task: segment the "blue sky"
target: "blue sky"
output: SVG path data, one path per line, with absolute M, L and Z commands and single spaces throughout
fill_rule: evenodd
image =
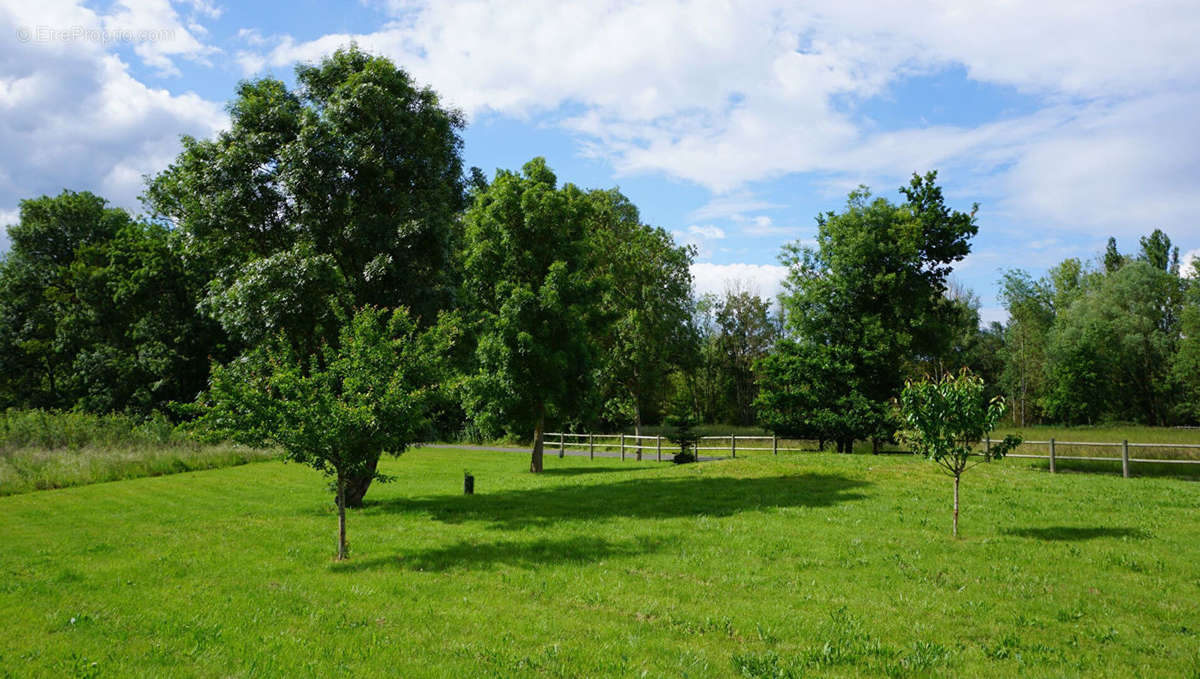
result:
M 19 199 L 68 188 L 93 190 L 136 212 L 143 175 L 161 169 L 177 153 L 179 134 L 211 135 L 225 124 L 224 106 L 239 79 L 271 74 L 289 80 L 295 63 L 314 60 L 351 41 L 394 60 L 466 113 L 465 162 L 486 169 L 515 168 L 534 155 L 545 155 L 562 180 L 588 187 L 618 186 L 638 204 L 646 220 L 697 246 L 696 286 L 714 292 L 736 278 L 770 295 L 783 272 L 775 259 L 783 243 L 815 236 L 814 215 L 841 207 L 847 192 L 860 183 L 891 199 L 911 172 L 937 169 L 950 204 L 965 210 L 978 201 L 980 233 L 955 277 L 982 297 L 985 320 L 1003 318 L 995 287 L 1001 270 L 1017 266 L 1039 273 L 1066 257 L 1094 258 L 1112 234 L 1125 250 L 1135 250 L 1138 236 L 1162 227 L 1185 253 L 1200 252 L 1200 230 L 1191 210 L 1200 182 L 1200 40 L 1200 5 L 1187 1 L 1115 7 L 1090 2 L 910 3 L 901 8 L 841 2 L 482 2 L 478 1 L 230 3 L 218 0 L 90 2 L 0 0 L 0 224 L 13 221 Z

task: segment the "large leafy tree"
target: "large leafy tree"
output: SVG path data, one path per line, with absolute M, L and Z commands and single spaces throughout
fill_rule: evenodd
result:
M 9 405 L 81 409 L 95 412 L 128 411 L 144 413 L 162 408 L 171 401 L 190 401 L 205 386 L 210 356 L 220 356 L 220 332 L 196 313 L 196 281 L 185 268 L 172 243 L 173 235 L 159 226 L 138 222 L 94 194 L 68 192 L 22 202 L 20 222 L 11 229 L 13 247 L 0 269 L 0 398 Z
M 1021 427 L 1036 418 L 1040 411 L 1038 405 L 1046 384 L 1046 344 L 1055 313 L 1050 290 L 1045 282 L 1035 280 L 1022 270 L 1013 270 L 1005 273 L 1001 281 L 1001 296 L 1010 319 L 1005 327 L 1005 365 L 1001 380 L 1014 406 L 1014 418 Z
M 388 479 L 377 471 L 381 454 L 399 455 L 419 439 L 426 426 L 439 357 L 445 354 L 448 335 L 432 330 L 421 334 L 405 310 L 386 311 L 367 307 L 340 327 L 338 344 L 324 344 L 315 355 L 301 355 L 283 335 L 256 348 L 263 361 L 237 360 L 226 366 L 214 365 L 211 390 L 197 403 L 206 430 L 253 446 L 280 446 L 290 460 L 312 467 L 333 479 L 338 513 L 338 560 L 347 559 L 346 522 L 347 496 L 351 482 L 368 474 L 379 481 Z
M 532 433 L 533 443 L 530 470 L 535 473 L 543 470 L 543 437 L 548 421 L 560 425 L 579 417 L 590 392 L 593 363 L 589 335 L 597 322 L 586 226 L 592 206 L 585 193 L 569 183 L 559 189 L 557 179 L 541 157 L 526 163 L 521 173 L 499 171 L 487 189 L 479 192 L 465 216 L 463 292 L 477 332 L 476 369 L 464 385 L 465 409 L 482 433 Z
M 1181 386 L 1180 398 L 1175 410 L 1182 420 L 1192 422 L 1200 421 L 1200 259 L 1196 259 L 1188 277 L 1181 283 L 1184 290 L 1184 304 L 1180 316 L 1180 325 L 1181 337 L 1178 350 L 1172 361 L 1173 376 Z
M 1048 389 L 1042 401 L 1049 418 L 1070 423 L 1093 423 L 1103 419 L 1117 419 L 1161 425 L 1171 422 L 1179 389 L 1171 370 L 1181 336 L 1180 321 L 1183 299 L 1182 280 L 1168 269 L 1164 258 L 1161 269 L 1144 258 L 1132 261 L 1093 284 L 1057 316 L 1048 340 Z
M 755 420 L 754 401 L 758 393 L 756 370 L 757 363 L 769 354 L 779 334 L 779 330 L 770 308 L 770 300 L 735 286 L 726 291 L 715 311 L 715 320 L 718 331 L 716 342 L 722 371 L 725 376 L 725 396 L 729 421 L 739 425 L 752 425 Z
M 1159 424 L 1193 419 L 1186 404 L 1189 380 L 1186 360 L 1194 302 L 1189 297 L 1189 280 L 1180 276 L 1178 251 L 1164 233 L 1158 230 L 1140 240 L 1140 252 L 1134 256 L 1121 255 L 1113 238 L 1103 256 L 1092 266 L 1073 258 L 1065 260 L 1036 281 L 1021 270 L 1008 271 L 1003 278 L 1003 297 L 1010 316 L 1006 332 L 1004 383 L 1017 409 L 1018 421 L 1042 417 L 1066 423 L 1093 423 L 1111 419 Z
M 851 193 L 844 212 L 819 215 L 817 246 L 787 245 L 781 259 L 790 268 L 783 300 L 791 343 L 782 345 L 771 359 L 780 363 L 765 370 L 761 390 L 769 393 L 821 377 L 795 373 L 787 367 L 815 364 L 840 375 L 853 387 L 855 400 L 876 405 L 860 409 L 862 417 L 842 418 L 836 413 L 795 418 L 840 423 L 835 438 L 844 449 L 856 438 L 886 439 L 894 429 L 884 404 L 899 394 L 907 367 L 917 358 L 943 356 L 949 349 L 961 316 L 946 295 L 946 281 L 953 264 L 969 254 L 971 237 L 978 231 L 973 215 L 948 208 L 933 172 L 922 176 L 914 175 L 910 183 L 900 189 L 906 200 L 898 206 L 883 198 L 873 198 L 864 187 Z M 816 408 L 833 410 L 837 406 L 817 404 Z M 795 361 L 786 354 L 800 352 Z
M 594 191 L 587 194 L 590 205 L 588 231 L 602 324 L 596 339 L 597 385 L 603 400 L 603 413 L 609 421 L 632 422 L 638 435 L 647 409 L 659 410 L 668 375 L 692 355 L 697 344 L 691 323 L 693 301 L 690 267 L 694 254 L 692 248 L 676 246 L 668 232 L 641 223 L 637 208 L 617 190 Z
M 0 270 L 0 357 L 3 369 L 0 373 L 9 404 L 40 407 L 72 407 L 77 396 L 68 384 L 80 341 L 62 326 L 64 317 L 76 306 L 69 278 L 70 268 L 80 247 L 105 244 L 133 221 L 125 211 L 108 207 L 106 200 L 87 192 L 78 193 L 65 191 L 56 197 L 47 196 L 21 201 L 18 223 L 8 228 L 11 245 Z
M 271 77 L 242 83 L 230 105 L 231 128 L 208 140 L 183 138 L 184 150 L 170 167 L 152 180 L 145 196 L 153 211 L 182 232 L 190 267 L 205 273 L 209 284 L 201 307 L 247 349 L 281 333 L 300 355 L 314 354 L 323 343 L 338 343 L 338 318 L 364 305 L 409 307 L 420 325 L 429 325 L 451 300 L 450 236 L 464 203 L 459 112 L 444 106 L 432 90 L 418 85 L 390 61 L 352 48 L 339 50 L 319 63 L 297 67 L 295 90 Z M 347 503 L 357 506 L 368 489 L 373 474 L 367 469 L 347 486 Z

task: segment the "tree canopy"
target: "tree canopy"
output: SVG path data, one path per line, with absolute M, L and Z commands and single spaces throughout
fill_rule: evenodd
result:
M 812 428 L 816 422 L 845 449 L 853 439 L 886 439 L 896 430 L 885 404 L 898 394 L 908 367 L 921 358 L 945 354 L 962 323 L 962 315 L 945 293 L 952 265 L 970 253 L 970 239 L 977 231 L 974 215 L 947 208 L 933 172 L 915 176 L 901 191 L 907 200 L 898 206 L 881 197 L 873 198 L 865 187 L 850 193 L 844 212 L 819 215 L 816 246 L 796 243 L 786 246 L 781 259 L 789 269 L 783 301 L 789 341 L 764 361 L 761 402 L 768 407 L 765 425 Z M 838 380 L 840 394 L 829 394 L 829 380 Z M 829 411 L 786 412 L 794 407 Z
M 465 410 L 483 433 L 530 432 L 533 440 L 531 471 L 542 471 L 542 445 L 547 420 L 560 424 L 580 411 L 591 390 L 593 359 L 589 336 L 596 321 L 589 270 L 590 256 L 585 228 L 591 207 L 586 195 L 571 183 L 558 188 L 557 179 L 541 157 L 527 162 L 520 174 L 500 170 L 486 190 L 479 193 L 465 215 L 463 288 L 477 335 L 476 368 L 465 384 Z

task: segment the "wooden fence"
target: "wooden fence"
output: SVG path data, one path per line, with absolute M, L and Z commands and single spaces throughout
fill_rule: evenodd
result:
M 1136 463 L 1171 464 L 1200 464 L 1200 459 L 1131 457 L 1131 449 L 1153 449 L 1200 450 L 1200 444 L 1062 441 L 1050 439 L 1045 441 L 1030 440 L 1022 442 L 1022 446 L 1046 446 L 1046 454 L 1010 453 L 1007 457 L 1048 460 L 1050 473 L 1056 473 L 1058 461 L 1090 461 L 1121 462 L 1123 476 L 1129 478 L 1131 466 Z M 647 451 L 651 451 L 658 462 L 663 460 L 663 443 L 667 443 L 668 460 L 675 454 L 676 447 L 661 436 L 643 436 L 624 434 L 593 434 L 550 432 L 545 434 L 545 449 L 549 452 L 556 450 L 562 458 L 567 450 L 586 451 L 593 459 L 597 450 L 619 452 L 623 461 L 628 454 L 642 461 Z M 699 453 L 728 453 L 728 457 L 736 458 L 739 451 L 769 452 L 776 455 L 780 452 L 814 452 L 811 446 L 805 447 L 786 446 L 780 443 L 790 441 L 774 436 L 728 436 L 701 436 L 695 450 Z M 1059 448 L 1063 446 L 1093 448 L 1120 448 L 1120 457 L 1084 455 L 1060 455 Z M 990 437 L 980 444 L 985 450 L 990 448 L 992 442 Z
M 1031 459 L 1048 459 L 1050 473 L 1056 472 L 1057 461 L 1087 461 L 1120 462 L 1122 466 L 1122 475 L 1128 479 L 1133 463 L 1174 464 L 1200 464 L 1200 459 L 1160 458 L 1131 457 L 1131 449 L 1153 449 L 1200 450 L 1200 444 L 1160 443 L 1139 443 L 1126 441 L 1118 442 L 1099 442 L 1057 441 L 1052 438 L 1044 441 L 1031 440 L 1022 442 L 1021 446 L 1038 445 L 1045 446 L 1048 454 L 1042 455 L 1023 453 L 1010 453 L 1007 457 Z M 1120 448 L 1120 457 L 1081 455 L 1061 455 L 1058 450 L 1060 446 L 1092 448 Z M 991 440 L 987 439 L 983 445 L 990 446 Z

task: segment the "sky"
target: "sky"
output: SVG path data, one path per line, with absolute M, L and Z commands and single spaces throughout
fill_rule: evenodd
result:
M 145 175 L 160 171 L 178 154 L 180 135 L 210 137 L 227 125 L 226 103 L 242 79 L 270 76 L 293 82 L 293 69 L 351 43 L 388 57 L 465 114 L 464 162 L 492 172 L 544 155 L 561 180 L 589 188 L 618 187 L 640 207 L 644 219 L 698 248 L 693 272 L 699 292 L 720 292 L 734 280 L 771 296 L 785 273 L 777 258 L 783 243 L 815 239 L 815 215 L 844 207 L 847 192 L 862 184 L 893 201 L 911 173 L 937 170 L 949 205 L 965 211 L 980 203 L 972 254 L 956 267 L 954 278 L 980 296 L 984 321 L 1004 319 L 997 283 L 1003 270 L 1020 267 L 1038 275 L 1068 256 L 1094 261 L 1111 235 L 1125 252 L 1137 250 L 1137 238 L 1161 227 L 1186 256 L 1200 256 L 1200 231 L 1193 203 L 1200 190 L 1200 2 L 962 1 L 886 3 L 839 0 L 764 2 L 516 1 L 226 2 L 219 0 L 85 2 L 0 0 L 0 225 L 16 222 L 19 200 L 68 189 L 93 191 L 138 214 Z

